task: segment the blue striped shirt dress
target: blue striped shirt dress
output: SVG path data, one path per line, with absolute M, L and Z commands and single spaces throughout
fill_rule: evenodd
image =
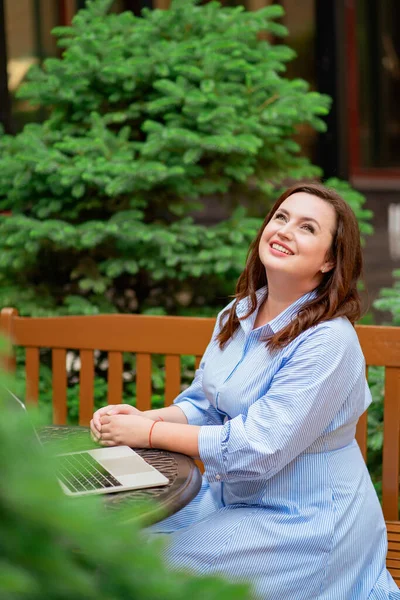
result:
M 232 581 L 249 581 L 256 599 L 267 600 L 400 600 L 400 592 L 386 568 L 387 537 L 382 511 L 359 448 L 354 438 L 357 420 L 372 401 L 365 377 L 365 361 L 354 329 L 346 318 L 338 318 L 318 325 L 302 333 L 285 348 L 271 352 L 262 338 L 285 327 L 311 295 L 307 294 L 266 325 L 253 330 L 257 311 L 241 322 L 233 337 L 221 350 L 215 338 L 219 330 L 219 320 L 191 386 L 176 398 L 175 403 L 183 410 L 190 424 L 200 425 L 199 452 L 205 467 L 202 488 L 194 500 L 178 513 L 154 526 L 152 533 L 168 535 L 166 555 L 171 565 L 201 574 L 220 574 Z M 245 298 L 237 305 L 237 315 L 242 318 L 248 310 L 249 299 Z M 258 305 L 264 299 L 267 289 L 257 291 Z

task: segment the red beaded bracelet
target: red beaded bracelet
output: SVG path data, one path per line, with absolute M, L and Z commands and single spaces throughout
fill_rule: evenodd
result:
M 165 421 L 160 417 L 158 417 L 152 424 L 149 431 L 149 437 L 148 441 L 149 445 L 149 448 L 153 448 L 151 441 L 152 432 L 154 427 L 156 423 L 160 421 Z

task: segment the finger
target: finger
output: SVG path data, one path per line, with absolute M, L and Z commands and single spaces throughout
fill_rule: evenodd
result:
M 103 446 L 109 447 L 110 446 L 115 446 L 117 445 L 114 441 L 110 440 L 100 440 L 99 444 L 100 443 Z
M 110 416 L 106 415 L 105 415 L 101 417 L 101 426 L 103 427 L 105 425 L 110 423 L 111 421 L 111 420 Z
M 100 436 L 100 432 L 94 427 L 93 418 L 90 422 L 90 426 L 91 434 L 93 440 L 96 441 L 98 440 Z
M 94 413 L 93 418 L 93 424 L 99 432 L 100 430 L 101 432 L 101 421 L 100 423 L 101 413 L 100 415 L 98 410 L 97 412 Z
M 110 416 L 112 415 L 119 414 L 119 412 L 117 408 L 111 408 L 113 409 L 109 409 L 106 414 Z
M 95 443 L 99 443 L 100 439 L 101 439 L 101 435 L 99 434 L 93 433 L 91 430 L 90 434 L 91 438 Z
M 101 439 L 101 438 L 95 435 L 91 432 L 91 438 L 95 443 L 99 443 Z
M 93 421 L 96 428 L 100 431 L 101 431 L 101 424 L 100 419 L 101 421 L 101 416 L 107 412 L 108 408 L 108 406 L 104 407 L 101 407 L 103 408 L 97 410 L 93 415 Z
M 99 414 L 98 416 L 97 413 L 94 413 L 93 418 L 92 420 L 95 428 L 99 431 L 101 430 L 101 426 Z
M 123 414 L 130 414 L 134 411 L 132 411 L 133 407 L 129 405 L 125 404 L 122 404 L 118 405 L 114 405 L 108 409 L 107 413 L 108 415 Z
M 112 413 L 116 414 L 120 412 L 123 412 L 126 408 L 126 404 L 115 404 L 107 406 L 107 410 L 106 413 L 108 414 Z

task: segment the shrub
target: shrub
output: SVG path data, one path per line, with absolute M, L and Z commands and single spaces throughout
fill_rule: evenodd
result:
M 146 507 L 139 505 L 117 514 L 113 511 L 107 512 L 99 498 L 69 498 L 63 495 L 53 476 L 53 464 L 38 443 L 27 420 L 5 403 L 3 396 L 4 375 L 0 373 L 0 404 L 2 416 L 0 423 L 0 466 L 2 477 L 0 492 L 0 503 L 2 514 L 0 525 L 2 543 L 0 549 L 0 597 L 4 600 L 68 600 L 72 598 L 92 600 L 125 600 L 129 598 L 137 600 L 193 600 L 244 600 L 250 597 L 246 585 L 233 585 L 215 577 L 198 578 L 186 573 L 169 570 L 161 559 L 161 542 L 145 541 L 142 530 Z
M 393 271 L 394 285 L 390 288 L 383 288 L 380 292 L 378 299 L 374 301 L 374 306 L 376 309 L 389 312 L 391 316 L 391 325 L 400 326 L 400 269 Z
M 282 44 L 270 45 L 268 34 L 280 38 L 287 30 L 275 20 L 282 15 L 282 8 L 276 4 L 252 13 L 239 8 L 224 8 L 214 1 L 200 7 L 195 0 L 175 0 L 169 11 L 145 10 L 141 19 L 128 12 L 108 15 L 111 0 L 95 0 L 76 15 L 71 26 L 54 30 L 64 57 L 47 59 L 42 67 L 33 67 L 18 96 L 50 112 L 44 123 L 27 125 L 20 135 L 0 137 L 0 208 L 13 214 L 0 217 L 0 304 L 17 306 L 22 314 L 140 312 L 155 309 L 178 313 L 184 306 L 223 305 L 243 265 L 248 245 L 268 207 L 271 196 L 282 186 L 284 180 L 319 177 L 322 173 L 303 156 L 293 138 L 298 126 L 305 123 L 319 131 L 325 131 L 324 117 L 329 110 L 330 98 L 311 90 L 305 80 L 285 78 L 285 64 L 295 56 L 293 50 Z M 229 206 L 230 218 L 208 228 L 194 221 L 193 215 L 203 208 L 205 196 Z M 358 211 L 361 224 L 367 231 L 369 215 L 362 210 L 363 199 L 344 183 L 336 182 Z

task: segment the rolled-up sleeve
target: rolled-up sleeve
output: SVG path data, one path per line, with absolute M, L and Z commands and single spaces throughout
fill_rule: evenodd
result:
M 247 414 L 241 414 L 220 426 L 205 426 L 200 429 L 199 440 L 199 454 L 205 466 L 205 471 L 209 481 L 235 481 L 243 479 L 270 478 L 306 449 L 323 434 L 349 397 L 354 386 L 359 385 L 363 390 L 364 361 L 356 336 L 325 324 L 314 330 L 306 337 L 276 373 L 266 394 L 250 406 Z

